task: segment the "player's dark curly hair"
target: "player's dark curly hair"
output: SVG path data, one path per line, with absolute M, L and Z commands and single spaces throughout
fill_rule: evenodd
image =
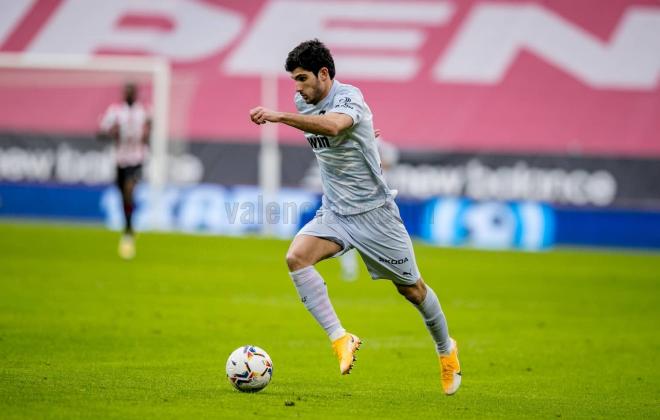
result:
M 330 78 L 334 79 L 335 73 L 335 69 L 333 57 L 328 49 L 322 42 L 317 39 L 313 39 L 301 43 L 290 52 L 287 57 L 285 67 L 286 71 L 290 72 L 299 67 L 312 72 L 317 76 L 322 67 L 327 67 Z

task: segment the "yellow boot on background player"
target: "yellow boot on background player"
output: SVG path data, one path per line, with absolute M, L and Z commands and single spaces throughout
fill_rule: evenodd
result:
M 118 250 L 119 255 L 122 259 L 129 260 L 134 258 L 136 253 L 135 242 L 133 235 L 129 234 L 123 234 L 121 238 L 119 243 Z
M 456 341 L 452 338 L 450 338 L 451 342 L 451 348 L 449 354 L 439 356 L 439 360 L 441 369 L 441 380 L 443 389 L 446 395 L 453 395 L 458 389 L 461 383 L 461 378 L 462 380 L 460 365 L 458 357 L 458 351 Z
M 341 374 L 349 374 L 356 359 L 354 354 L 358 351 L 362 341 L 355 335 L 350 333 L 346 333 L 340 338 L 332 342 L 333 349 L 339 361 Z

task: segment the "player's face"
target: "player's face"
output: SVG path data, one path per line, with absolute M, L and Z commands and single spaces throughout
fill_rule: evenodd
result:
M 124 87 L 124 99 L 130 106 L 134 103 L 137 98 L 137 88 L 134 86 L 136 85 L 128 84 Z
M 296 92 L 300 93 L 305 102 L 309 104 L 316 104 L 323 98 L 324 88 L 321 78 L 323 77 L 323 68 L 319 73 L 320 78 L 312 72 L 299 67 L 291 71 L 291 77 L 295 82 Z

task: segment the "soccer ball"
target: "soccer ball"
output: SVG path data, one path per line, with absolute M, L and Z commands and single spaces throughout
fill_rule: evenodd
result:
M 258 392 L 267 386 L 271 380 L 273 365 L 270 357 L 264 350 L 256 346 L 250 345 L 245 345 L 232 352 L 227 361 L 226 368 L 227 378 L 234 387 L 240 391 L 245 392 Z

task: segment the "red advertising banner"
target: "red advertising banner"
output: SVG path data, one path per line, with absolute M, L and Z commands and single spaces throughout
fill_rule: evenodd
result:
M 335 57 L 338 80 L 359 86 L 374 113 L 375 123 L 390 141 L 402 147 L 454 151 L 660 157 L 660 6 L 656 0 L 438 1 L 406 1 L 192 0 L 115 1 L 69 0 L 14 0 L 0 4 L 0 52 L 81 55 L 133 54 L 166 57 L 173 65 L 170 123 L 172 135 L 186 140 L 258 142 L 259 128 L 250 123 L 247 111 L 262 102 L 262 78 L 277 76 L 278 107 L 292 112 L 294 87 L 282 67 L 288 51 L 303 40 L 318 37 L 329 46 Z M 79 86 L 57 86 L 35 90 L 0 71 L 0 130 L 81 134 L 95 131 L 100 107 L 119 97 L 119 92 L 80 81 Z M 283 128 L 278 131 L 283 142 L 299 143 L 303 138 L 293 130 Z

